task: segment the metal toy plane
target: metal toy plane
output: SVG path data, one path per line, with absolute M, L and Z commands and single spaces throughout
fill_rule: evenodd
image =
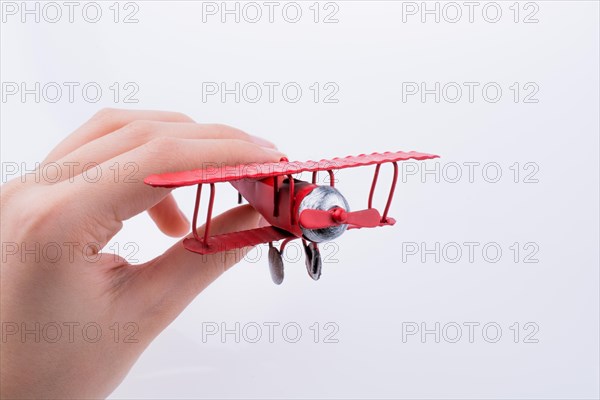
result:
M 272 280 L 278 285 L 283 281 L 284 269 L 281 253 L 288 242 L 294 239 L 301 238 L 306 254 L 306 265 L 309 276 L 316 281 L 320 278 L 322 266 L 318 243 L 335 239 L 348 229 L 367 228 L 392 225 L 396 222 L 388 214 L 398 178 L 398 162 L 411 159 L 422 160 L 437 158 L 437 155 L 414 152 L 386 152 L 317 161 L 290 162 L 284 157 L 280 162 L 227 166 L 217 166 L 196 170 L 160 174 L 148 176 L 144 181 L 147 185 L 170 188 L 193 185 L 198 185 L 192 224 L 193 237 L 184 240 L 183 245 L 187 250 L 201 254 L 210 254 L 269 242 L 269 263 Z M 271 226 L 242 231 L 210 236 L 210 227 L 215 191 L 215 184 L 219 182 L 229 182 L 238 192 L 238 202 L 245 198 L 264 218 Z M 334 186 L 333 170 L 341 169 L 369 165 L 376 165 L 366 209 L 358 211 L 351 211 L 347 201 Z M 390 190 L 383 214 L 372 206 L 373 197 L 382 163 L 392 163 L 394 172 Z M 203 183 L 210 185 L 210 196 L 204 234 L 201 238 L 197 232 L 197 220 Z M 327 171 L 329 175 L 329 185 L 316 185 L 317 171 Z M 294 179 L 293 174 L 312 171 L 312 183 Z M 272 243 L 283 239 L 279 250 Z

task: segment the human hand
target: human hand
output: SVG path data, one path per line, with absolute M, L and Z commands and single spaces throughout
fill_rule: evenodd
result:
M 106 397 L 114 390 L 149 343 L 208 285 L 243 256 L 241 251 L 200 257 L 187 251 L 178 243 L 156 259 L 140 265 L 133 265 L 113 254 L 99 252 L 121 228 L 124 221 L 146 210 L 161 230 L 170 236 L 183 236 L 190 225 L 179 209 L 169 189 L 148 187 L 142 179 L 151 174 L 200 168 L 206 162 L 233 165 L 243 163 L 277 161 L 283 156 L 271 143 L 227 126 L 197 124 L 185 115 L 170 112 L 117 110 L 107 109 L 98 113 L 57 146 L 44 161 L 41 168 L 50 164 L 60 167 L 60 182 L 42 182 L 29 173 L 24 180 L 17 178 L 2 186 L 1 201 L 2 264 L 0 271 L 2 338 L 0 357 L 2 398 L 91 398 Z M 241 206 L 214 218 L 210 229 L 214 234 L 256 228 L 260 217 L 250 206 Z M 96 162 L 101 175 L 96 183 L 82 178 L 86 166 Z M 61 257 L 41 253 L 49 242 L 61 246 Z M 114 165 L 120 167 L 120 175 L 128 178 L 115 180 Z

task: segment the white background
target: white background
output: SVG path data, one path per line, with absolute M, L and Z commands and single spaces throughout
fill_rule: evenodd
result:
M 514 23 L 514 2 L 497 2 L 503 14 L 496 24 L 484 20 L 481 1 L 469 23 L 468 8 L 459 2 L 463 15 L 457 23 L 403 14 L 407 3 L 388 1 L 337 1 L 337 23 L 313 22 L 312 2 L 301 2 L 302 17 L 298 23 L 286 23 L 278 7 L 270 24 L 262 1 L 263 18 L 257 23 L 205 15 L 202 2 L 137 2 L 136 23 L 113 22 L 112 2 L 100 3 L 104 15 L 98 23 L 85 22 L 78 7 L 70 24 L 66 14 L 56 23 L 5 14 L 1 30 L 1 79 L 3 83 L 96 82 L 105 90 L 97 104 L 84 100 L 78 90 L 73 103 L 65 95 L 56 103 L 11 95 L 1 100 L 1 162 L 16 162 L 31 166 L 42 159 L 58 142 L 103 106 L 183 111 L 198 121 L 226 123 L 270 139 L 292 159 L 302 160 L 388 150 L 417 150 L 443 156 L 426 166 L 444 171 L 437 183 L 434 174 L 409 176 L 400 184 L 390 213 L 398 220 L 396 227 L 346 233 L 328 251 L 322 279 L 315 283 L 307 277 L 303 259 L 287 263 L 285 283 L 278 287 L 270 282 L 266 258 L 238 265 L 205 291 L 149 346 L 112 398 L 257 397 L 597 398 L 599 394 L 599 258 L 599 191 L 598 2 L 592 1 L 518 3 L 520 22 Z M 214 96 L 203 102 L 202 83 L 297 82 L 304 90 L 298 103 L 286 102 L 278 90 L 273 104 L 265 96 L 257 103 Z M 156 230 L 145 214 L 128 221 L 114 240 L 118 248 L 135 241 L 138 261 L 148 261 L 175 242 Z M 458 103 L 412 96 L 403 102 L 403 82 L 449 83 L 479 82 L 473 102 L 468 101 L 466 87 Z M 373 168 L 340 171 L 338 185 L 355 210 L 364 207 Z M 479 242 L 471 263 L 465 245 L 459 262 L 452 263 L 453 253 L 436 257 L 406 254 L 408 241 L 432 249 L 437 244 Z M 255 344 L 242 336 L 237 344 L 234 335 L 202 337 L 207 322 L 233 329 L 253 322 L 263 326 L 263 337 Z M 338 84 L 337 103 L 314 102 L 310 88 L 313 82 Z M 136 83 L 138 104 L 115 102 L 109 85 Z M 216 212 L 235 206 L 235 193 L 227 184 L 218 187 Z M 440 324 L 439 344 L 433 334 L 402 337 L 409 322 L 431 329 Z M 481 87 L 492 81 L 504 90 L 495 104 L 482 98 Z M 497 243 L 503 254 L 497 263 L 485 261 L 481 249 L 485 243 Z M 288 322 L 303 328 L 299 342 L 287 343 L 280 329 Z M 179 189 L 174 194 L 189 216 L 192 209 L 193 189 Z M 497 183 L 488 182 L 496 173 L 482 176 L 482 165 L 497 162 L 503 174 Z M 536 103 L 524 103 L 524 83 L 537 84 Z M 488 322 L 501 327 L 503 335 L 493 344 L 494 328 L 485 337 L 481 328 Z M 325 323 L 336 324 L 335 343 L 324 343 Z M 464 162 L 479 162 L 472 184 Z M 267 322 L 277 322 L 273 344 L 268 339 Z M 455 183 L 451 163 L 462 165 L 462 177 Z M 452 322 L 462 327 L 462 337 L 453 343 Z M 465 323 L 479 323 L 471 344 Z M 516 104 L 510 87 L 517 81 L 522 91 Z M 384 167 L 379 202 L 391 173 Z M 517 241 L 521 247 L 517 263 L 510 247 Z M 320 3 L 321 18 L 336 8 Z M 538 263 L 522 262 L 532 248 Z M 536 23 L 524 23 L 522 18 L 535 11 Z M 120 3 L 120 19 L 133 10 Z M 320 323 L 318 344 L 310 327 Z M 514 163 L 519 163 L 518 183 L 514 183 Z M 519 338 L 515 344 L 514 323 L 519 323 Z

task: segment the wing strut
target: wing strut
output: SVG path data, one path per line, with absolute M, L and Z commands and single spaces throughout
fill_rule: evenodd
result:
M 383 215 L 382 214 L 381 222 L 383 223 L 387 222 L 387 217 L 388 213 L 396 187 L 398 175 L 398 166 L 397 162 L 393 162 L 394 173 L 390 190 Z M 371 187 L 369 195 L 368 204 L 368 209 L 372 208 L 372 204 L 374 193 L 378 178 L 379 174 L 380 168 L 382 164 L 377 164 L 375 170 Z
M 294 199 L 295 193 L 294 180 L 293 176 L 290 174 L 288 175 L 289 187 L 289 191 L 290 201 L 289 199 L 290 208 L 289 213 L 290 211 L 290 223 L 292 226 L 295 224 L 294 207 L 295 204 Z
M 207 214 L 205 225 L 204 237 L 202 241 L 197 232 L 197 221 L 200 203 L 202 188 L 202 184 L 198 184 L 197 188 L 196 199 L 193 217 L 192 224 L 192 232 L 196 240 L 200 242 L 207 243 L 209 235 L 211 221 L 214 201 L 215 191 L 215 184 L 210 182 L 210 195 Z
M 334 175 L 333 170 L 329 169 L 327 171 L 329 175 L 329 182 L 331 187 L 334 187 Z M 317 183 L 317 175 L 318 171 L 313 171 L 312 176 L 312 183 L 315 184 Z

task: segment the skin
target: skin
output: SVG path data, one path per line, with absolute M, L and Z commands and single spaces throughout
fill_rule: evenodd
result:
M 232 165 L 243 163 L 277 161 L 283 156 L 271 143 L 228 126 L 199 124 L 181 113 L 106 109 L 99 112 L 52 150 L 41 165 L 61 165 L 61 181 L 49 181 L 29 173 L 23 183 L 20 177 L 2 185 L 1 206 L 2 262 L 0 272 L 0 318 L 3 326 L 0 357 L 2 398 L 105 398 L 118 386 L 137 359 L 156 336 L 171 323 L 198 294 L 219 276 L 243 257 L 244 250 L 201 257 L 185 250 L 180 242 L 158 257 L 144 264 L 132 265 L 116 255 L 100 251 L 121 228 L 124 221 L 146 210 L 159 228 L 167 235 L 179 237 L 189 232 L 189 223 L 178 207 L 169 189 L 153 188 L 143 184 L 143 178 L 151 174 L 201 168 L 205 162 Z M 261 217 L 250 206 L 241 206 L 212 219 L 211 234 L 257 228 Z M 102 174 L 99 180 L 82 178 L 82 167 L 91 162 L 97 163 Z M 60 257 L 40 251 L 49 243 L 63 244 Z M 126 163 L 136 163 L 137 171 L 123 169 Z M 115 176 L 114 168 L 117 162 L 121 169 Z M 97 326 L 103 330 L 98 336 Z

